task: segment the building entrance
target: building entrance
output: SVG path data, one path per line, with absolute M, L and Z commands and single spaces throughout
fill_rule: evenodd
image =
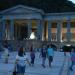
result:
M 16 24 L 15 22 L 14 33 L 15 40 L 23 40 L 27 38 L 28 36 L 28 27 L 27 23 L 20 23 L 20 21 Z
M 20 31 L 20 39 L 22 40 L 27 38 L 28 36 L 28 26 L 26 25 L 27 26 L 23 26 L 25 25 L 21 26 Z

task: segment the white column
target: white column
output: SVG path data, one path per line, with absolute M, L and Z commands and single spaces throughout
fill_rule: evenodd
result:
M 22 39 L 20 37 L 20 25 L 18 25 L 18 40 Z
M 2 40 L 6 39 L 5 38 L 5 24 L 6 22 L 3 18 L 2 23 Z
M 31 20 L 28 20 L 28 40 L 30 37 L 30 35 L 32 31 L 32 25 Z
M 17 23 L 15 26 L 15 39 L 17 40 L 18 39 L 17 36 Z
M 61 42 L 62 38 L 61 40 L 61 33 L 62 23 L 63 22 L 59 21 L 57 23 L 57 42 Z
M 41 19 L 40 21 L 40 40 L 42 40 L 43 28 L 43 24 Z
M 41 21 L 42 33 L 42 40 L 44 41 L 45 40 L 44 33 L 44 20 Z
M 67 41 L 70 41 L 71 39 L 71 31 L 70 30 L 71 28 L 70 23 L 71 25 L 70 20 L 69 18 L 67 21 Z
M 0 20 L 0 40 L 2 40 L 2 20 Z
M 48 41 L 51 41 L 51 21 L 48 21 Z
M 13 40 L 14 38 L 14 20 L 12 18 L 10 21 L 10 39 Z
M 42 40 L 42 25 L 40 20 L 38 20 L 37 23 L 37 38 L 38 40 Z

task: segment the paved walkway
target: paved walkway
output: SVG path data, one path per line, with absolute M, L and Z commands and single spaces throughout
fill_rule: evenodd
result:
M 52 62 L 52 66 L 51 69 L 48 65 L 48 58 L 46 61 L 46 68 L 43 68 L 41 65 L 41 58 L 39 57 L 39 53 L 36 53 L 36 56 L 35 63 L 34 67 L 32 67 L 27 64 L 26 67 L 26 74 L 24 75 L 69 75 L 67 74 L 72 75 L 74 75 L 75 71 L 71 72 L 72 71 L 68 71 L 68 61 L 67 63 L 68 59 L 68 54 L 66 58 L 62 52 L 55 52 L 53 63 Z M 10 55 L 9 59 L 9 63 L 8 64 L 4 64 L 3 61 L 4 61 L 3 57 L 3 53 L 0 60 L 0 75 L 12 75 L 13 70 L 14 66 L 15 59 L 17 52 L 11 52 Z M 30 56 L 28 52 L 27 54 L 29 56 Z M 29 59 L 31 58 L 29 57 L 28 57 Z

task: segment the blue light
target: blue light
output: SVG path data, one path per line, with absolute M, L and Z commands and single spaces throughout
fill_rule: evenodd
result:
M 75 3 L 75 0 L 68 0 L 71 1 L 74 3 Z

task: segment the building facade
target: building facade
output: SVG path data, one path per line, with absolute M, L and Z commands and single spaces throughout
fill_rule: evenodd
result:
M 31 40 L 29 39 L 32 32 L 34 32 L 36 38 L 35 38 L 38 42 L 38 40 L 40 41 L 44 41 L 48 43 L 52 43 L 58 46 L 59 47 L 60 47 L 65 44 L 67 45 L 69 44 L 73 44 L 74 46 L 75 42 L 75 12 L 58 13 L 44 13 L 44 11 L 39 9 L 29 7 L 21 5 L 19 5 L 14 7 L 1 11 L 0 12 L 0 40 L 6 40 L 4 39 L 11 40 Z

